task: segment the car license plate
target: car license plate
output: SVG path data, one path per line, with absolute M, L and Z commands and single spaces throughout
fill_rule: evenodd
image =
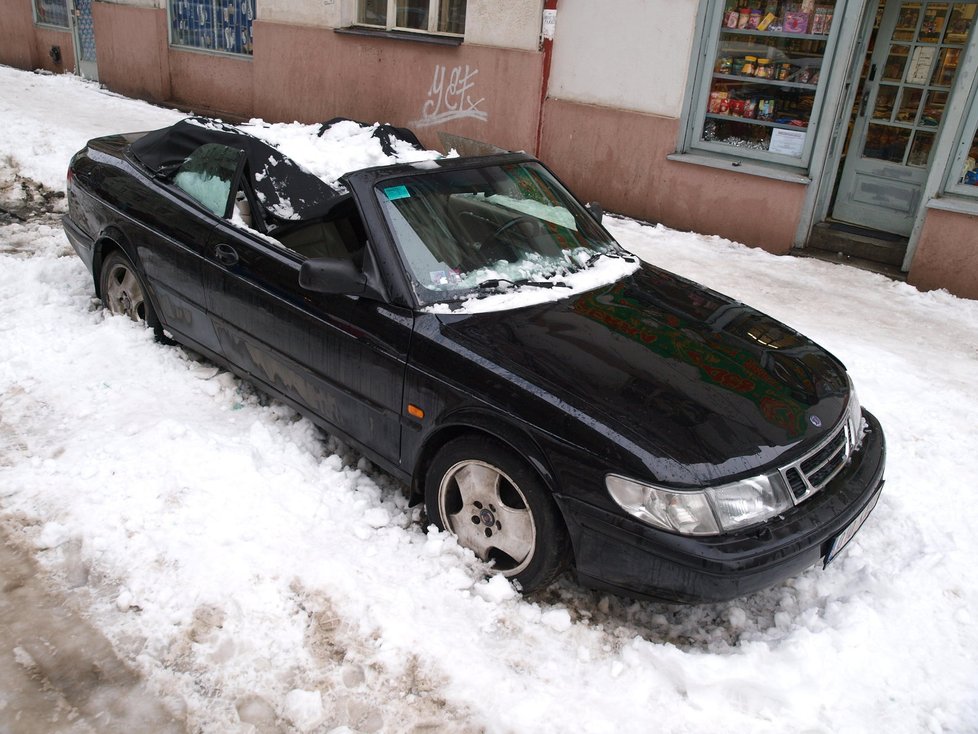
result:
M 834 539 L 825 559 L 824 566 L 826 566 L 836 558 L 857 533 L 875 507 L 882 492 L 882 483 L 874 496 L 866 506 L 859 514 L 846 528 L 843 532 Z

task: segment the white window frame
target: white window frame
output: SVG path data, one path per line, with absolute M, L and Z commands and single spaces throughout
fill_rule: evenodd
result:
M 357 24 L 372 28 L 382 28 L 389 31 L 424 33 L 454 37 L 461 37 L 465 34 L 442 32 L 437 30 L 440 11 L 442 3 L 448 0 L 428 0 L 428 24 L 426 29 L 421 29 L 396 25 L 397 11 L 397 0 L 387 0 L 387 8 L 386 12 L 387 22 L 383 26 L 366 22 L 364 18 L 364 9 L 365 0 L 357 0 Z

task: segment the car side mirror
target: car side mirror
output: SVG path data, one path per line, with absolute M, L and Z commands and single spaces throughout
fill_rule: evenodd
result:
M 361 271 L 348 259 L 334 258 L 313 258 L 302 263 L 299 274 L 299 284 L 303 289 L 319 293 L 335 295 L 362 295 L 365 291 L 367 280 L 366 275 Z
M 586 206 L 589 211 L 593 217 L 599 224 L 602 223 L 604 212 L 603 207 L 599 203 L 595 201 L 596 202 L 589 202 Z

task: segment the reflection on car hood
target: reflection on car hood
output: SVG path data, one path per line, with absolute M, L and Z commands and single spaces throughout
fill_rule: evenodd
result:
M 583 412 L 629 442 L 656 456 L 671 459 L 683 469 L 659 477 L 679 484 L 718 481 L 777 463 L 780 456 L 799 444 L 807 448 L 838 424 L 847 403 L 848 383 L 843 366 L 832 355 L 788 327 L 744 305 L 660 269 L 645 265 L 632 276 L 585 294 L 536 307 L 443 320 L 443 335 Z

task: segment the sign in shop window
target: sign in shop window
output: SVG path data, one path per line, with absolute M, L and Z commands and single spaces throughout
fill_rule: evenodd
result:
M 170 0 L 169 4 L 172 45 L 236 54 L 251 55 L 253 51 L 252 23 L 255 15 L 255 0 Z
M 836 19 L 836 4 L 805 0 L 798 2 L 774 2 L 762 0 L 717 0 L 714 5 L 711 62 L 705 70 L 699 86 L 701 102 L 696 147 L 793 165 L 806 165 L 826 71 Z
M 49 25 L 64 28 L 69 28 L 69 16 L 67 4 L 67 0 L 34 0 L 35 19 L 38 24 Z

